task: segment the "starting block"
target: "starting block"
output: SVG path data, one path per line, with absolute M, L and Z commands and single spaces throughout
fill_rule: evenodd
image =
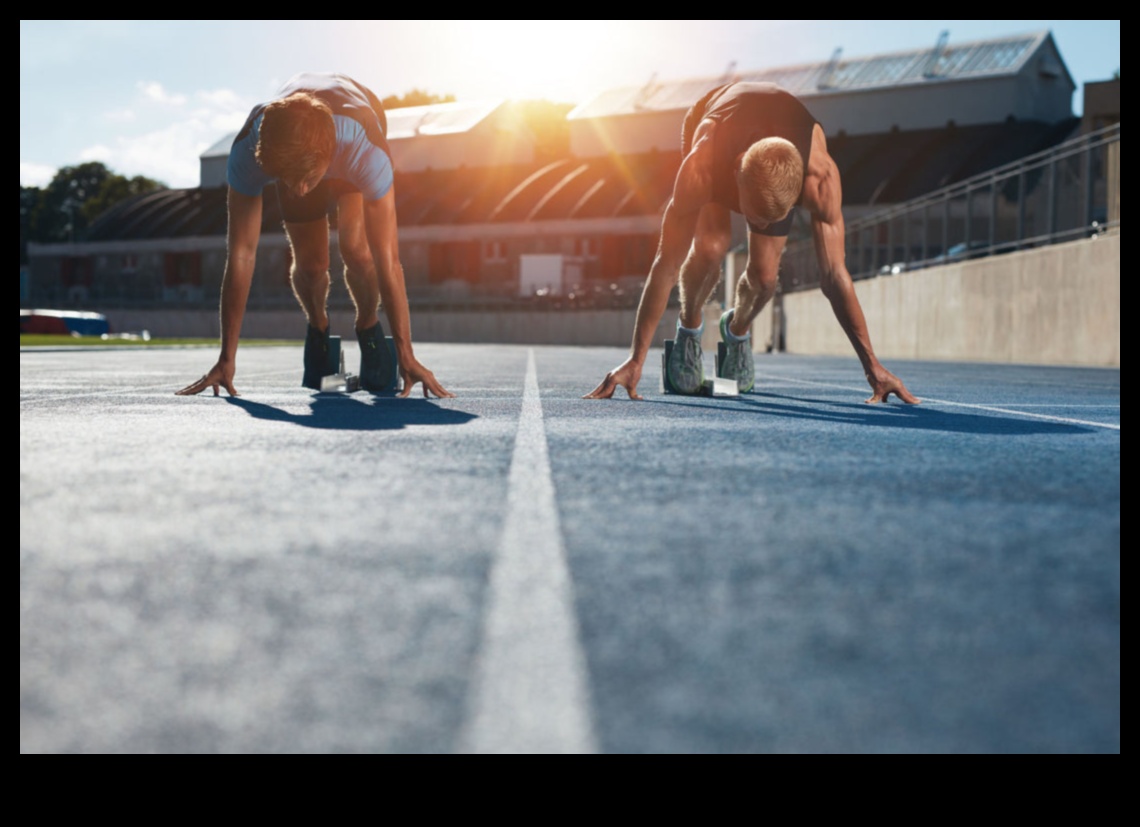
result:
M 320 392 L 327 393 L 351 393 L 360 389 L 360 383 L 358 375 L 346 373 L 344 353 L 342 349 L 340 336 L 329 335 L 329 363 L 327 368 L 330 372 L 321 378 Z
M 389 384 L 381 389 L 373 389 L 372 393 L 399 393 L 402 389 L 402 383 L 399 365 L 399 361 L 394 340 L 392 336 L 385 336 L 384 341 L 390 357 L 392 366 L 392 378 Z
M 352 393 L 362 389 L 359 375 L 346 372 L 344 354 L 341 344 L 341 337 L 333 335 L 329 337 L 329 354 L 328 373 L 321 378 L 320 392 L 329 393 Z M 392 379 L 388 386 L 372 391 L 378 393 L 398 393 L 401 389 L 401 382 L 398 357 L 393 337 L 385 336 L 385 343 L 391 358 L 393 368 Z
M 738 383 L 735 379 L 721 377 L 721 366 L 726 356 L 726 345 L 721 341 L 718 346 L 715 362 L 715 377 L 703 381 L 700 390 L 696 393 L 683 395 L 697 395 L 711 397 L 735 397 L 740 395 Z M 672 384 L 668 375 L 668 363 L 674 344 L 674 340 L 668 338 L 664 343 L 664 351 L 662 357 L 661 382 L 661 391 L 666 394 L 682 394 Z

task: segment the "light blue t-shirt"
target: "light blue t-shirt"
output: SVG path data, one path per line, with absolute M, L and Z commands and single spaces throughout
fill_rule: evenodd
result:
M 347 181 L 361 192 L 366 201 L 378 200 L 387 194 L 393 183 L 393 169 L 382 125 L 360 85 L 341 75 L 303 74 L 294 78 L 280 91 L 276 100 L 298 91 L 308 91 L 328 103 L 333 110 L 336 129 L 336 145 L 331 163 L 323 178 L 332 178 Z M 231 147 L 227 169 L 227 181 L 234 190 L 249 196 L 260 195 L 265 186 L 274 181 L 258 164 L 255 157 L 264 103 L 255 108 Z

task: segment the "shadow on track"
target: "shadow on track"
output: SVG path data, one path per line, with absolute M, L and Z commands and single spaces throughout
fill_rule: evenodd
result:
M 748 413 L 865 426 L 949 432 L 967 434 L 992 435 L 1091 434 L 1101 429 L 1026 417 L 1007 416 L 990 411 L 963 413 L 950 411 L 933 403 L 914 405 L 895 404 L 875 405 L 864 403 L 838 403 L 830 400 L 763 393 L 753 393 L 739 398 L 725 399 L 722 405 L 699 400 L 695 397 L 648 401 L 687 408 L 705 408 L 725 413 Z
M 229 403 L 241 408 L 255 418 L 271 421 L 284 422 L 317 429 L 371 431 L 401 429 L 410 425 L 462 425 L 478 417 L 474 414 L 442 408 L 425 399 L 400 399 L 381 397 L 368 397 L 367 401 L 341 396 L 328 396 L 318 395 L 312 399 L 311 413 L 303 414 L 290 413 L 273 406 L 240 398 L 226 397 Z

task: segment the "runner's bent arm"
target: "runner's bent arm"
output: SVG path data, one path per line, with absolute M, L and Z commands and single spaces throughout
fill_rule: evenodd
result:
M 654 334 L 667 306 L 669 296 L 678 279 L 680 269 L 690 249 L 700 210 L 685 212 L 678 206 L 676 194 L 666 206 L 663 218 L 659 247 L 648 276 L 638 308 L 631 348 L 631 357 L 640 364 L 644 364 Z
M 639 303 L 629 357 L 602 380 L 585 398 L 611 398 L 617 386 L 624 386 L 631 399 L 640 399 L 637 390 L 642 368 L 655 332 L 667 306 L 669 295 L 678 280 L 680 269 L 691 246 L 701 208 L 707 199 L 709 189 L 706 176 L 702 174 L 704 156 L 696 150 L 709 148 L 709 139 L 704 139 L 683 161 L 675 182 L 674 192 L 664 211 L 659 246 Z
M 364 202 L 364 222 L 366 235 L 377 271 L 382 304 L 390 325 L 404 382 L 402 396 L 408 396 L 415 382 L 422 382 L 424 395 L 428 396 L 429 391 L 440 397 L 455 396 L 439 384 L 432 373 L 415 359 L 412 344 L 408 303 L 404 275 L 399 258 L 394 186 L 381 199 Z
M 240 333 L 252 281 L 262 221 L 262 196 L 246 196 L 230 188 L 228 198 L 227 259 L 222 285 L 221 310 L 221 358 L 235 361 Z
M 821 289 L 831 305 L 836 317 L 856 352 L 873 393 L 868 402 L 885 402 L 892 392 L 906 403 L 919 402 L 899 380 L 881 365 L 873 351 L 865 318 L 845 262 L 845 226 L 841 208 L 842 200 L 840 177 L 837 166 L 827 153 L 821 129 L 817 126 L 817 143 L 813 145 L 812 160 L 813 175 L 809 179 L 810 190 L 806 195 L 805 202 L 812 214 L 812 232 L 821 271 Z
M 196 382 L 178 391 L 178 395 L 191 395 L 199 393 L 207 387 L 212 387 L 216 396 L 220 385 L 232 396 L 238 396 L 233 384 L 239 338 L 253 275 L 262 219 L 262 197 L 245 195 L 230 187 L 228 194 L 227 255 L 220 300 L 221 350 L 218 360 L 208 373 Z

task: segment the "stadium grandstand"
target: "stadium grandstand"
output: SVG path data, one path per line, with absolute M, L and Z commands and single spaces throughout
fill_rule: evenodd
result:
M 562 276 L 548 290 L 635 303 L 656 248 L 661 214 L 679 164 L 681 124 L 686 110 L 707 91 L 730 80 L 775 81 L 799 96 L 823 125 L 844 182 L 844 207 L 848 222 L 1063 144 L 1082 130 L 1071 104 L 1076 86 L 1049 31 L 955 45 L 943 34 L 933 45 L 897 53 L 844 58 L 840 50 L 816 63 L 677 80 L 652 80 L 643 86 L 606 90 L 568 112 L 569 148 L 560 158 L 537 158 L 534 138 L 508 101 L 460 102 L 388 111 L 390 142 L 394 158 L 401 252 L 411 303 L 422 306 L 447 301 L 518 303 L 529 258 L 562 256 Z M 201 183 L 198 188 L 156 191 L 122 202 L 94 221 L 85 237 L 68 244 L 30 245 L 30 300 L 37 306 L 72 307 L 111 306 L 216 307 L 225 257 L 225 160 L 234 135 L 227 135 L 201 155 Z M 295 303 L 288 282 L 289 255 L 275 196 L 267 188 L 262 239 L 249 309 L 287 307 Z M 329 302 L 349 306 L 347 291 L 335 288 Z M 733 234 L 744 240 L 744 223 L 736 222 Z M 793 233 L 806 234 L 805 221 Z

